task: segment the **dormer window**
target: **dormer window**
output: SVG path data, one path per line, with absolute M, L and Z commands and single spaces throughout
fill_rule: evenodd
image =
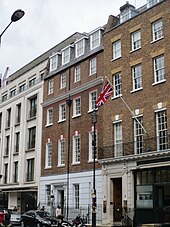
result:
M 120 8 L 120 23 L 122 23 L 130 19 L 136 15 L 137 15 L 137 12 L 134 6 L 130 4 L 129 3 L 127 0 L 126 4 L 121 7 Z
M 55 71 L 53 70 L 57 69 L 58 61 L 58 53 L 54 53 L 51 57 L 50 55 L 50 72 Z
M 70 46 L 67 47 L 61 50 L 62 58 L 62 65 L 66 64 L 70 62 L 70 57 L 71 47 L 74 47 L 70 45 Z
M 75 42 L 75 56 L 76 58 L 84 54 L 85 48 L 85 38 L 81 39 Z
M 99 29 L 94 31 L 90 33 L 90 48 L 91 50 L 99 46 L 100 46 L 101 38 L 101 28 Z
M 160 0 L 147 0 L 147 8 L 149 8 L 160 2 Z

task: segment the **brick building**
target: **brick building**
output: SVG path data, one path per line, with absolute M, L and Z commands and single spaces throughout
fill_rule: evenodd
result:
M 141 223 L 160 223 L 170 221 L 170 215 L 167 210 L 170 205 L 170 142 L 169 138 L 170 118 L 170 97 L 169 92 L 170 80 L 169 76 L 170 44 L 170 31 L 169 27 L 170 15 L 170 1 L 148 1 L 146 5 L 137 10 L 127 2 L 120 9 L 119 22 L 116 24 L 116 17 L 110 16 L 107 25 L 107 30 L 104 34 L 104 73 L 113 84 L 114 90 L 113 96 L 102 108 L 104 118 L 102 119 L 103 146 L 99 151 L 99 156 L 103 171 L 103 197 L 107 209 L 103 217 L 103 223 L 108 224 L 108 223 L 120 221 L 123 219 L 134 221 L 134 227 Z
M 45 205 L 46 209 L 54 213 L 57 205 L 61 205 L 63 214 L 71 220 L 79 213 L 86 216 L 90 222 L 91 216 L 91 202 L 93 183 L 93 149 L 92 144 L 94 129 L 92 125 L 91 116 L 95 106 L 95 101 L 98 95 L 98 91 L 101 87 L 103 75 L 103 43 L 102 36 L 104 28 L 100 27 L 91 32 L 82 34 L 76 33 L 59 44 L 56 51 L 51 53 L 49 68 L 49 72 L 44 81 L 43 121 L 42 126 L 42 171 L 40 181 L 40 197 L 41 205 Z M 96 161 L 96 183 L 98 210 L 97 221 L 101 223 L 102 205 L 102 174 L 101 165 Z M 102 147 L 102 132 L 101 128 L 102 124 L 98 124 L 96 131 L 98 141 L 98 146 Z M 98 121 L 101 122 L 102 112 L 98 115 Z

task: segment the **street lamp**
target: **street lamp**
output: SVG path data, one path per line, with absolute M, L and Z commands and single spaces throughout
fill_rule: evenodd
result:
M 97 116 L 95 108 L 91 116 L 92 120 L 93 128 L 92 143 L 93 149 L 93 183 L 92 200 L 92 227 L 96 227 L 96 195 L 95 178 L 95 169 L 96 153 L 96 130 Z
M 11 17 L 11 21 L 7 26 L 2 32 L 0 35 L 0 44 L 1 42 L 1 38 L 2 36 L 8 28 L 12 23 L 13 22 L 15 22 L 19 20 L 24 16 L 25 12 L 23 10 L 19 9 L 17 10 L 13 13 Z
M 69 109 L 68 116 L 68 147 L 67 162 L 67 203 L 66 212 L 67 222 L 69 218 L 69 186 L 70 182 L 69 184 L 70 166 L 70 125 L 71 121 L 70 123 L 71 107 L 72 101 L 70 97 L 70 94 L 68 98 L 66 101 L 67 105 Z

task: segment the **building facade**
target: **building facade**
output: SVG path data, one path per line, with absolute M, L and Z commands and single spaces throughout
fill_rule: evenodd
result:
M 92 143 L 94 136 L 94 128 L 91 119 L 91 115 L 95 107 L 95 101 L 101 88 L 103 77 L 103 44 L 102 35 L 104 31 L 104 27 L 100 27 L 89 33 L 84 33 L 77 37 L 73 36 L 70 40 L 66 40 L 61 43 L 64 46 L 59 45 L 58 49 L 55 53 L 51 53 L 49 70 L 49 74 L 45 77 L 44 84 L 43 118 L 42 131 L 42 166 L 40 182 L 40 197 L 41 205 L 45 205 L 46 209 L 54 213 L 57 205 L 61 205 L 63 213 L 70 221 L 79 213 L 91 222 L 93 179 L 93 164 L 94 164 Z M 98 211 L 97 218 L 97 222 L 102 222 L 102 173 L 101 164 L 98 163 L 98 157 L 96 157 L 96 177 L 97 207 Z M 102 145 L 102 130 L 101 126 L 102 112 L 99 113 L 98 118 L 99 123 L 96 129 L 97 141 L 97 147 Z
M 1 172 L 0 187 L 1 191 L 0 196 L 1 200 L 0 203 L 2 208 L 6 208 L 13 209 L 15 205 L 21 213 L 22 213 L 29 209 L 37 209 L 38 191 L 40 172 L 41 142 L 41 137 L 42 125 L 41 121 L 42 117 L 42 108 L 41 104 L 43 99 L 43 79 L 45 72 L 47 61 L 38 62 L 40 63 L 37 67 L 34 61 L 10 76 L 7 80 L 2 82 L 2 86 L 0 90 L 0 95 L 1 99 L 0 106 L 0 174 Z
M 115 17 L 110 16 L 107 24 L 108 29 L 104 35 L 104 73 L 113 85 L 114 90 L 112 98 L 103 106 L 103 146 L 99 151 L 100 162 L 103 170 L 103 196 L 105 199 L 107 210 L 104 217 L 103 222 L 107 224 L 113 222 L 121 221 L 123 218 L 125 222 L 133 222 L 135 227 L 142 223 L 162 223 L 169 222 L 170 218 L 169 210 L 170 204 L 170 168 L 169 131 L 170 125 L 169 121 L 170 117 L 169 74 L 170 47 L 169 42 L 170 32 L 169 28 L 170 10 L 170 1 L 148 1 L 146 5 L 136 10 L 134 6 L 130 5 L 128 2 L 120 8 L 119 22 L 115 25 Z

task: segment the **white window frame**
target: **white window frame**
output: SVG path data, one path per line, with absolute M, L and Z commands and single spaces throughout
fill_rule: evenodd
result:
M 96 74 L 97 70 L 97 61 L 96 57 L 95 57 L 91 59 L 90 62 L 90 70 L 89 74 L 90 76 Z
M 132 47 L 132 51 L 133 51 L 137 50 L 141 48 L 141 31 L 140 30 L 133 32 L 131 35 Z
M 113 96 L 114 98 L 119 97 L 122 95 L 122 78 L 121 73 L 115 73 L 113 76 L 113 85 L 114 87 L 113 92 Z
M 75 66 L 74 73 L 74 83 L 75 83 L 81 80 L 81 66 L 80 65 L 76 67 Z
M 66 73 L 62 74 L 60 76 L 60 89 L 66 88 Z
M 94 159 L 94 148 L 93 144 L 94 134 L 94 127 L 92 127 L 92 131 L 89 132 L 89 162 L 92 162 Z M 95 160 L 97 160 L 98 148 L 98 134 L 97 130 L 95 130 L 96 142 L 96 153 Z
M 132 17 L 132 13 L 131 9 L 128 9 L 126 10 L 122 13 L 120 15 L 120 23 L 122 23 L 128 20 Z
M 123 146 L 122 130 L 122 121 L 118 121 L 113 123 L 114 129 L 114 153 L 115 157 L 121 157 L 123 154 L 123 148 L 122 144 Z
M 53 124 L 53 108 L 49 108 L 48 110 L 47 108 L 47 121 L 46 126 L 49 126 Z
M 70 62 L 70 54 L 71 50 L 70 47 L 68 47 L 66 48 L 62 50 L 61 49 L 62 59 L 62 65 L 64 65 Z
M 57 122 L 61 122 L 66 120 L 66 103 L 63 103 L 59 105 L 59 121 Z
M 147 0 L 147 8 L 149 8 L 157 4 L 157 2 L 158 4 L 160 0 Z
M 143 130 L 142 126 L 143 124 L 143 117 L 141 114 L 140 116 L 136 116 L 136 120 L 134 117 L 134 150 L 135 154 L 139 154 L 143 153 Z
M 57 69 L 58 61 L 58 54 L 56 53 L 51 56 L 50 57 L 50 72 L 51 72 Z
M 116 41 L 113 43 L 113 60 L 115 60 L 121 57 L 121 40 L 120 39 Z
M 154 82 L 155 84 L 158 83 L 165 81 L 165 70 L 164 59 L 164 55 L 161 55 L 154 58 Z
M 158 20 L 152 23 L 152 34 L 153 42 L 161 39 L 164 37 L 163 32 L 163 20 L 161 19 Z
M 78 184 L 74 184 L 74 207 L 75 209 L 79 209 L 80 207 L 80 185 Z
M 132 75 L 133 87 L 133 91 L 135 91 L 141 89 L 142 89 L 142 66 L 143 65 L 139 64 L 132 67 Z
M 63 139 L 59 139 L 58 142 L 58 166 L 65 166 L 65 158 L 66 146 L 66 142 L 64 137 Z
M 74 135 L 73 138 L 73 164 L 80 164 L 81 147 L 81 139 L 80 135 Z
M 46 157 L 45 164 L 45 168 L 52 168 L 52 141 L 48 141 L 46 144 Z
M 166 109 L 162 109 L 156 112 L 156 125 L 157 141 L 157 150 L 160 151 L 168 149 L 168 136 L 167 119 L 167 113 Z M 160 141 L 164 141 L 165 142 L 161 144 Z
M 73 117 L 81 116 L 81 97 L 76 97 L 78 98 L 73 99 Z
M 97 100 L 97 90 L 92 90 L 94 91 L 89 92 L 89 112 L 93 111 L 95 109 L 96 105 L 95 101 Z
M 101 34 L 101 29 L 97 30 L 96 30 L 91 33 L 90 34 L 90 50 L 92 50 L 100 46 Z
M 53 94 L 54 90 L 54 80 L 52 79 L 48 81 L 48 92 L 49 96 L 51 94 Z
M 75 57 L 77 58 L 83 55 L 85 51 L 85 38 L 84 38 L 80 40 L 78 40 L 75 44 Z

